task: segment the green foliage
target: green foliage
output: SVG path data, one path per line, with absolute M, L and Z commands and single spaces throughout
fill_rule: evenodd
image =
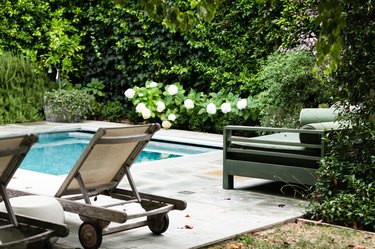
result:
M 314 66 L 314 57 L 310 52 L 302 51 L 295 51 L 297 52 L 277 53 L 269 56 L 258 72 L 257 77 L 258 83 L 265 88 L 265 91 L 258 95 L 258 97 L 263 107 L 261 113 L 262 119 L 261 121 L 263 126 L 299 127 L 298 119 L 301 108 L 316 107 L 322 103 L 326 103 L 330 100 L 332 91 L 327 83 L 321 81 L 314 77 L 312 70 Z
M 130 88 L 125 91 L 126 98 L 130 100 L 135 107 L 135 111 L 144 121 L 161 122 L 163 128 L 169 128 L 172 126 L 193 130 L 208 131 L 221 133 L 224 125 L 231 124 L 241 124 L 253 122 L 257 116 L 257 106 L 250 96 L 246 99 L 241 99 L 238 94 L 220 92 L 207 95 L 202 92 L 197 92 L 193 89 L 185 96 L 185 90 L 178 83 L 165 86 L 159 82 L 147 81 L 145 87 L 136 87 Z
M 214 18 L 216 11 L 222 0 L 197 0 L 177 1 L 151 0 L 139 0 L 145 7 L 145 11 L 154 19 L 165 24 L 169 28 L 174 29 L 178 29 L 184 31 L 188 31 L 198 21 L 210 21 Z M 122 0 L 117 0 L 117 2 L 125 2 Z
M 105 83 L 104 85 L 103 81 L 97 80 L 99 79 L 92 78 L 90 82 L 85 87 L 81 88 L 86 91 L 99 98 L 100 97 L 104 97 L 105 95 L 105 93 L 103 92 L 105 88 Z
M 81 68 L 82 56 L 81 52 L 84 46 L 80 44 L 82 34 L 79 29 L 75 28 L 77 25 L 77 20 L 76 16 L 79 14 L 80 8 L 67 1 L 61 1 L 57 5 L 55 1 L 31 0 L 22 0 L 12 1 L 6 0 L 0 2 L 0 51 L 12 51 L 27 55 L 32 61 L 36 61 L 45 71 L 49 70 L 54 73 L 51 77 L 55 77 L 56 73 L 56 69 L 60 69 L 63 77 L 69 79 Z
M 346 109 L 353 111 L 342 114 L 341 119 L 350 123 L 351 128 L 331 135 L 328 141 L 329 153 L 322 163 L 318 178 L 318 182 L 314 195 L 317 199 L 312 199 L 310 207 L 310 217 L 349 226 L 375 231 L 375 189 L 374 185 L 375 167 L 375 121 L 368 118 L 375 113 L 375 96 L 374 92 L 375 80 L 374 76 L 375 66 L 375 32 L 375 6 L 373 1 L 360 1 L 340 1 L 338 8 L 342 9 L 341 17 L 345 18 L 346 26 L 341 30 L 342 50 L 340 54 L 340 61 L 335 72 L 331 74 L 332 79 L 331 84 L 338 90 L 337 98 Z
M 80 53 L 84 46 L 80 45 L 81 38 L 77 28 L 74 27 L 74 22 L 63 17 L 66 8 L 61 7 L 52 13 L 52 18 L 49 24 L 50 26 L 45 34 L 48 40 L 47 41 L 46 52 L 41 57 L 41 61 L 44 68 L 52 69 L 61 70 L 62 77 L 68 78 L 69 73 L 79 70 L 79 64 L 82 60 L 83 57 L 81 53 Z
M 85 118 L 95 110 L 93 110 L 95 103 L 95 98 L 84 90 L 72 89 L 68 90 L 62 89 L 58 89 L 60 90 L 55 90 L 45 93 L 44 102 L 45 100 L 45 113 L 47 121 L 60 122 L 78 122 Z
M 314 17 L 306 15 L 307 10 L 312 9 L 316 6 L 316 1 L 304 1 L 302 5 L 295 2 L 283 1 L 276 1 L 272 7 L 266 5 L 255 1 L 225 1 L 218 10 L 215 18 L 210 24 L 201 24 L 195 29 L 190 30 L 188 35 L 188 43 L 194 48 L 204 52 L 197 58 L 192 58 L 191 63 L 195 73 L 201 75 L 201 78 L 208 82 L 212 91 L 219 91 L 224 88 L 234 92 L 241 92 L 245 95 L 251 95 L 259 93 L 261 89 L 254 78 L 262 59 L 272 52 L 280 47 L 288 48 L 292 48 L 297 45 L 297 36 L 304 33 L 312 32 L 314 29 L 313 23 Z M 293 8 L 293 12 L 288 11 Z
M 327 74 L 336 70 L 340 60 L 340 56 L 342 49 L 343 42 L 341 34 L 342 30 L 344 29 L 346 24 L 345 19 L 343 13 L 342 5 L 334 0 L 321 0 L 318 7 L 319 15 L 317 19 L 317 23 L 321 25 L 321 31 L 318 42 L 317 46 L 318 58 L 318 64 L 325 67 L 324 72 Z M 344 2 L 350 2 L 348 1 L 341 1 Z
M 225 95 L 232 93 L 237 96 L 256 95 L 264 89 L 257 79 L 256 73 L 260 65 L 260 61 L 272 51 L 279 48 L 292 48 L 298 45 L 299 34 L 308 34 L 316 30 L 313 24 L 314 16 L 309 14 L 317 5 L 317 1 L 307 0 L 301 3 L 285 0 L 270 2 L 247 0 L 225 1 L 220 5 L 215 1 L 174 1 L 172 5 L 165 5 L 165 10 L 179 11 L 182 15 L 194 13 L 194 25 L 189 28 L 189 32 L 172 31 L 149 17 L 143 10 L 144 6 L 156 10 L 156 6 L 163 3 L 155 1 L 140 2 L 144 5 L 131 1 L 122 1 L 121 6 L 111 0 L 82 2 L 62 1 L 57 2 L 51 0 L 47 2 L 24 0 L 24 4 L 29 8 L 28 12 L 23 11 L 21 1 L 7 2 L 2 6 L 9 11 L 3 15 L 3 28 L 0 32 L 0 44 L 18 51 L 32 55 L 33 60 L 39 61 L 44 70 L 52 69 L 51 77 L 55 78 L 57 69 L 61 69 L 64 82 L 82 83 L 81 87 L 92 92 L 99 101 L 123 101 L 123 89 L 143 84 L 149 79 L 170 84 L 178 83 L 183 89 L 194 89 L 207 95 L 217 93 Z M 227 123 L 231 122 L 246 123 L 247 117 L 242 117 L 238 121 L 229 114 L 206 126 L 215 127 L 215 123 Z M 198 117 L 195 122 L 181 123 L 181 127 L 189 127 L 188 123 L 195 123 L 194 128 L 204 127 Z M 30 25 L 23 27 L 20 20 L 30 15 Z M 207 16 L 200 16 L 198 9 L 207 9 Z M 23 33 L 22 39 L 14 39 L 13 33 Z M 255 119 L 259 109 L 252 111 L 251 121 Z M 203 22 L 206 18 L 211 19 L 215 12 L 215 18 L 210 22 Z M 129 113 L 129 119 L 134 119 L 134 113 Z M 179 19 L 182 23 L 186 21 L 185 17 Z M 206 122 L 211 122 L 211 118 L 207 116 Z M 11 22 L 12 26 L 4 25 Z M 205 6 L 211 6 L 209 10 Z
M 39 72 L 35 64 L 29 61 L 29 59 L 19 55 L 14 55 L 8 52 L 4 52 L 0 57 L 0 103 L 1 109 L 0 114 L 0 124 L 9 123 L 25 122 L 40 121 L 43 117 L 43 95 L 48 83 L 48 79 L 45 74 Z
M 90 6 L 85 12 L 82 12 L 82 28 L 86 34 L 83 41 L 87 44 L 85 53 L 84 74 L 84 82 L 90 81 L 91 78 L 96 78 L 106 83 L 105 91 L 108 99 L 121 100 L 123 95 L 123 89 L 137 85 L 143 85 L 147 79 L 151 79 L 159 80 L 163 79 L 168 81 L 172 79 L 178 81 L 187 76 L 174 73 L 164 73 L 162 68 L 169 68 L 175 63 L 185 60 L 188 56 L 186 47 L 181 40 L 181 36 L 177 33 L 172 33 L 160 24 L 154 22 L 144 15 L 138 4 L 128 3 L 124 6 L 114 5 L 112 1 L 103 1 L 99 4 Z
M 171 84 L 178 81 L 184 88 L 192 88 L 206 93 L 219 91 L 223 88 L 245 96 L 256 94 L 261 90 L 254 78 L 260 60 L 280 46 L 284 48 L 294 47 L 298 43 L 297 34 L 311 32 L 316 29 L 312 25 L 314 18 L 307 14 L 308 10 L 315 9 L 317 1 L 309 0 L 301 2 L 285 0 L 276 1 L 271 5 L 251 0 L 224 1 L 220 6 L 218 1 L 204 0 L 169 1 L 164 10 L 172 15 L 175 10 L 187 15 L 194 13 L 194 25 L 190 27 L 188 32 L 171 31 L 145 14 L 144 6 L 153 10 L 157 10 L 156 6 L 165 4 L 157 1 L 122 1 L 121 6 L 111 0 L 97 1 L 58 1 L 25 0 L 0 2 L 1 19 L 0 26 L 0 50 L 12 50 L 29 55 L 33 60 L 38 61 L 45 71 L 52 68 L 51 79 L 55 79 L 57 67 L 62 69 L 62 77 L 68 79 L 72 82 L 87 84 L 94 78 L 104 82 L 105 86 L 101 91 L 106 94 L 102 100 L 123 100 L 122 89 L 144 84 L 147 78 Z M 210 22 L 199 21 L 212 18 L 215 13 L 214 19 Z M 176 21 L 184 24 L 185 17 Z M 162 8 L 157 14 L 165 14 Z M 206 14 L 201 15 L 199 10 L 204 10 Z
M 374 122 L 367 122 L 365 125 L 355 126 L 350 129 L 331 134 L 327 139 L 330 152 L 324 159 L 321 167 L 318 173 L 318 181 L 314 195 L 318 198 L 319 201 L 312 201 L 309 208 L 309 215 L 315 219 L 322 219 L 327 222 L 343 225 L 351 227 L 375 231 L 375 215 L 373 211 L 375 208 L 375 186 L 374 182 L 375 170 L 375 141 L 374 136 L 375 126 Z
M 27 0 L 21 1 L 5 0 L 0 2 L 0 51 L 6 51 L 25 52 L 34 62 L 37 58 L 38 50 L 45 48 L 45 41 L 43 35 L 45 22 L 49 19 L 50 8 L 49 3 L 43 0 Z
M 127 113 L 127 109 L 124 106 L 124 104 L 118 101 L 111 101 L 102 104 L 98 104 L 101 106 L 97 108 L 99 113 L 98 114 L 99 118 L 102 120 L 106 120 L 112 122 L 119 122 L 123 120 Z

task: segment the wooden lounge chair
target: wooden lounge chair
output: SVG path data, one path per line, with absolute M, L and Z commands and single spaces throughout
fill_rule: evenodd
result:
M 29 150 L 33 143 L 37 141 L 37 137 L 33 135 L 25 135 L 2 138 L 0 138 L 0 193 L 6 209 L 6 212 L 0 211 L 0 236 L 3 240 L 0 245 L 0 248 L 52 248 L 49 239 L 52 237 L 64 237 L 68 235 L 69 231 L 66 225 L 54 223 L 31 217 L 16 214 L 12 208 L 11 203 L 6 188 L 9 182 Z
M 148 226 L 154 234 L 160 234 L 166 231 L 169 225 L 168 212 L 175 209 L 183 211 L 186 207 L 186 202 L 179 200 L 142 193 L 138 192 L 129 169 L 155 132 L 160 129 L 159 123 L 126 127 L 101 129 L 97 131 L 55 195 L 62 205 L 65 211 L 78 214 L 84 222 L 80 225 L 78 236 L 83 248 L 98 248 L 102 241 L 102 236 L 108 234 L 144 226 Z M 137 202 L 142 208 L 141 212 L 134 214 L 130 214 L 123 210 L 122 205 Z M 95 200 L 99 196 L 111 197 L 114 203 L 103 205 L 96 204 Z M 125 175 L 127 177 L 131 190 L 122 189 L 117 187 Z M 112 222 L 117 224 L 108 226 Z M 136 219 L 131 222 L 126 221 Z

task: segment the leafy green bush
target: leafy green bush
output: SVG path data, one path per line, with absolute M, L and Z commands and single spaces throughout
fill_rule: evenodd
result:
M 258 95 L 258 97 L 262 105 L 261 120 L 262 125 L 266 126 L 299 127 L 298 117 L 301 109 L 305 107 L 318 107 L 318 104 L 330 102 L 331 92 L 329 85 L 315 78 L 313 74 L 314 58 L 310 52 L 302 51 L 278 53 L 270 55 L 260 69 L 257 75 L 258 82 L 265 88 L 264 92 Z
M 333 5 L 335 9 L 340 9 L 345 22 L 345 27 L 340 38 L 344 50 L 339 53 L 339 61 L 337 72 L 331 74 L 332 79 L 331 83 L 337 90 L 337 100 L 351 111 L 340 117 L 351 124 L 352 128 L 332 134 L 328 141 L 329 153 L 324 159 L 318 174 L 318 182 L 311 203 L 309 211 L 309 217 L 352 227 L 375 231 L 375 186 L 374 182 L 375 170 L 375 124 L 374 120 L 369 120 L 369 116 L 375 114 L 375 79 L 374 75 L 375 69 L 375 52 L 374 48 L 375 34 L 375 22 L 374 15 L 375 3 L 371 1 L 340 1 L 340 5 L 330 1 L 322 1 L 322 7 L 328 7 L 327 2 Z M 338 25 L 330 19 L 324 24 L 329 25 Z M 327 13 L 336 14 L 332 9 L 327 8 Z M 334 45 L 334 53 L 338 52 Z M 335 36 L 337 31 L 335 26 Z
M 40 72 L 34 63 L 30 62 L 28 58 L 19 55 L 15 55 L 9 52 L 4 52 L 0 57 L 0 124 L 9 123 L 26 122 L 39 121 L 43 119 L 43 95 L 48 85 L 49 81 L 46 74 Z
M 67 78 L 77 78 L 76 73 L 81 72 L 82 50 L 85 45 L 81 43 L 82 30 L 76 28 L 79 20 L 77 17 L 82 10 L 80 4 L 67 1 L 22 0 L 5 0 L 0 2 L 0 52 L 5 51 L 13 51 L 18 53 L 27 55 L 31 61 L 38 62 L 44 71 L 50 70 L 52 79 L 56 78 L 57 69 L 60 69 L 59 76 Z
M 124 107 L 124 104 L 118 101 L 109 101 L 101 104 L 100 103 L 97 112 L 98 110 L 97 116 L 102 120 L 106 120 L 112 122 L 119 122 L 126 118 L 127 112 L 127 108 Z
M 332 132 L 327 139 L 329 153 L 324 159 L 318 172 L 318 180 L 314 194 L 308 210 L 308 216 L 314 219 L 322 219 L 326 222 L 367 230 L 375 231 L 375 185 L 374 181 L 375 171 L 375 141 L 372 133 L 375 129 L 375 123 L 367 121 L 359 126 L 355 126 L 343 131 Z
M 164 85 L 153 81 L 147 81 L 145 87 L 136 87 L 130 88 L 125 91 L 125 97 L 130 100 L 135 107 L 135 111 L 144 120 L 150 120 L 162 123 L 162 127 L 167 129 L 172 126 L 188 128 L 192 130 L 211 131 L 221 133 L 224 124 L 242 124 L 246 122 L 252 122 L 257 116 L 257 112 L 256 104 L 251 97 L 246 98 L 242 98 L 237 94 L 220 92 L 207 95 L 202 92 L 196 92 L 192 88 L 186 96 L 185 91 L 181 85 L 177 84 Z
M 300 4 L 295 1 L 284 0 L 276 1 L 270 6 L 263 2 L 248 0 L 243 1 L 224 1 L 222 5 L 217 11 L 215 19 L 210 24 L 203 24 L 189 31 L 186 38 L 191 46 L 203 55 L 196 58 L 192 57 L 190 64 L 196 74 L 200 75 L 201 80 L 205 79 L 204 84 L 209 84 L 210 90 L 216 92 L 222 89 L 229 89 L 229 91 L 246 95 L 253 95 L 259 93 L 262 89 L 254 78 L 262 59 L 281 47 L 286 48 L 293 48 L 299 44 L 298 37 L 302 34 L 308 34 L 316 31 L 315 18 L 307 12 L 314 10 L 317 0 L 307 0 Z
M 87 117 L 93 110 L 95 103 L 95 98 L 84 90 L 70 89 L 71 90 L 60 89 L 58 90 L 54 90 L 46 93 L 44 98 L 45 102 L 45 110 L 46 120 L 54 122 L 78 122 Z

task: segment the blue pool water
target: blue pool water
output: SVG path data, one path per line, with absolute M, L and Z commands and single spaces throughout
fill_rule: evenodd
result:
M 92 133 L 76 132 L 60 132 L 56 133 L 52 133 L 38 134 L 39 139 L 37 143 L 34 144 L 19 168 L 45 173 L 55 175 L 59 175 L 68 174 L 84 150 L 93 135 Z M 195 154 L 209 151 L 213 149 L 198 147 L 150 141 L 137 159 L 136 163 L 178 157 L 190 154 Z

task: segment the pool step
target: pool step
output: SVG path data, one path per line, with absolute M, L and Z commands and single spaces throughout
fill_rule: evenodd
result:
M 94 134 L 93 133 L 81 132 L 68 132 L 68 136 L 71 137 L 78 138 L 82 138 L 91 140 L 91 138 L 92 138 Z

